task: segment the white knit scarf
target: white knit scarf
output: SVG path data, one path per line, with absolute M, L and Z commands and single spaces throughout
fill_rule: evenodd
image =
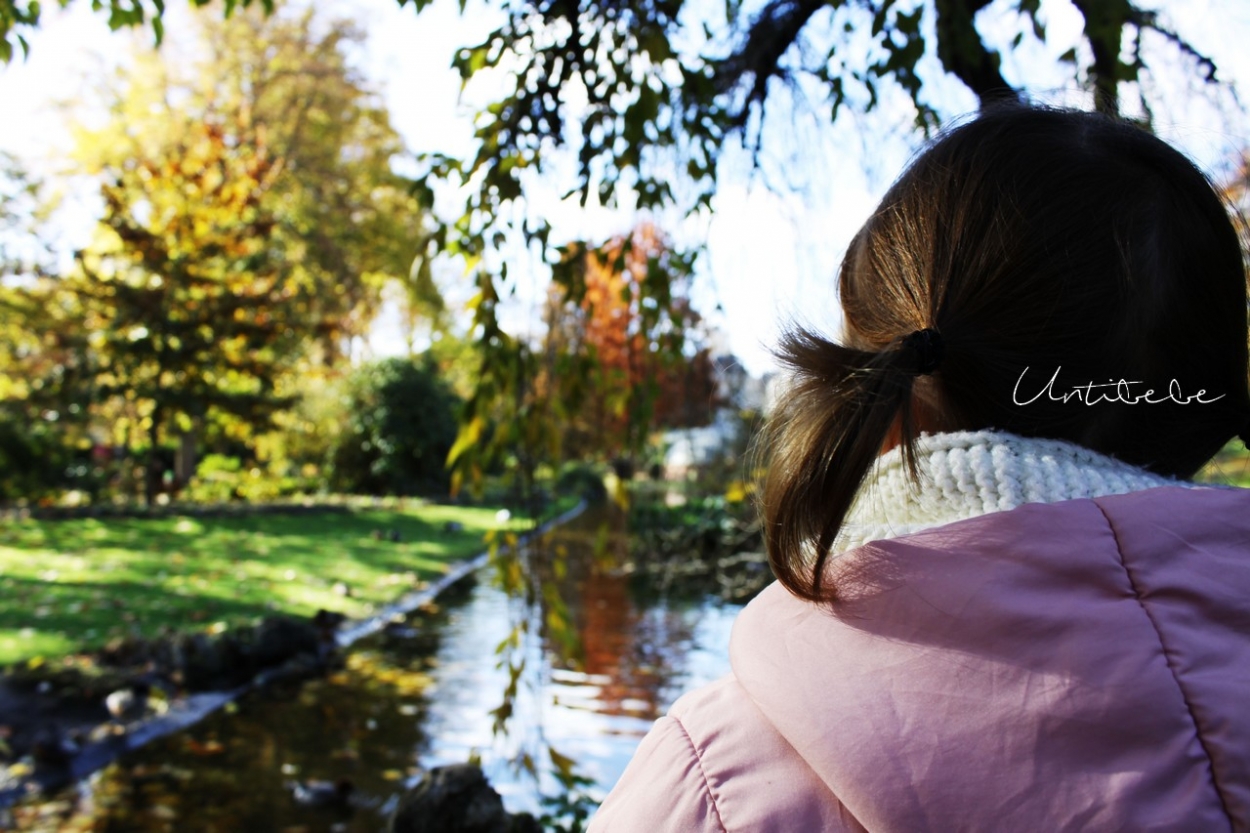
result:
M 1125 493 L 1167 485 L 1192 487 L 1196 484 L 1164 477 L 1065 441 L 1026 438 L 999 431 L 984 430 L 920 436 L 917 446 L 920 485 L 918 490 L 907 476 L 900 446 L 881 456 L 862 487 L 833 548 L 838 553 L 871 541 L 891 538 L 990 513 L 1010 510 L 1026 503 L 1047 503 Z

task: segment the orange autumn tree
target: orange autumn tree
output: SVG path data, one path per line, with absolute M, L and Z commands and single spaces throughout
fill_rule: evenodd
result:
M 692 258 L 674 251 L 658 228 L 647 224 L 601 245 L 575 243 L 560 247 L 544 312 L 546 335 L 536 344 L 502 329 L 497 312 L 502 300 L 487 272 L 479 273 L 478 293 L 468 305 L 473 312 L 472 341 L 480 357 L 472 390 L 463 407 L 459 435 L 448 456 L 453 494 L 465 487 L 480 493 L 486 471 L 503 469 L 509 473 L 519 502 L 534 494 L 535 475 L 541 466 L 556 466 L 567 460 L 636 460 L 654 429 L 707 424 L 719 404 L 719 391 L 700 316 L 692 308 L 688 295 Z
M 1243 217 L 1250 216 L 1250 148 L 1242 150 L 1240 158 L 1232 167 L 1231 172 L 1224 177 L 1220 190 L 1226 202 Z M 1243 242 L 1243 248 L 1250 258 L 1250 226 L 1243 222 L 1238 222 L 1237 227 Z
M 703 342 L 702 321 L 686 296 L 688 264 L 676 257 L 655 225 L 642 224 L 626 236 L 617 237 L 596 248 L 576 243 L 566 247 L 548 298 L 545 317 L 548 330 L 541 369 L 534 386 L 535 397 L 550 404 L 561 427 L 557 435 L 561 458 L 633 459 L 654 429 L 707 425 L 720 403 L 711 354 Z

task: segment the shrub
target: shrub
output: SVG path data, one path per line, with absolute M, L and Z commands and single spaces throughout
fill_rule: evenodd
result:
M 72 451 L 62 443 L 61 438 L 42 421 L 27 421 L 0 411 L 0 502 L 28 500 L 34 501 L 51 496 L 70 486 L 73 478 L 72 469 L 74 462 Z
M 332 489 L 352 493 L 404 495 L 446 493 L 450 480 L 444 463 L 457 433 L 456 416 L 460 401 L 430 362 L 396 358 L 365 365 L 354 373 L 347 386 L 347 421 L 331 450 L 328 471 Z

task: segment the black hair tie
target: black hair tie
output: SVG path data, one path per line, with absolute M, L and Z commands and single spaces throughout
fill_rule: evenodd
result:
M 925 328 L 914 332 L 903 338 L 902 346 L 913 356 L 912 371 L 913 375 L 929 375 L 936 371 L 940 365 L 944 354 L 944 347 L 942 337 L 935 329 Z

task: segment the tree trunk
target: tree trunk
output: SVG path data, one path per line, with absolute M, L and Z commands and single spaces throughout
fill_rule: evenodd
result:
M 196 433 L 194 427 L 180 435 L 180 443 L 175 468 L 176 483 L 180 486 L 185 486 L 194 476 L 197 464 L 196 443 Z
M 144 484 L 144 495 L 145 505 L 151 507 L 160 488 L 162 474 L 159 453 L 159 431 L 163 408 L 158 404 L 153 407 L 148 439 L 149 445 Z
M 1073 0 L 1073 4 L 1084 17 L 1084 34 L 1093 52 L 1093 61 L 1089 70 L 1090 80 L 1093 90 L 1095 108 L 1098 112 L 1113 116 L 1119 115 L 1118 86 L 1121 79 L 1123 66 L 1120 56 L 1124 28 L 1132 10 L 1128 0 Z

